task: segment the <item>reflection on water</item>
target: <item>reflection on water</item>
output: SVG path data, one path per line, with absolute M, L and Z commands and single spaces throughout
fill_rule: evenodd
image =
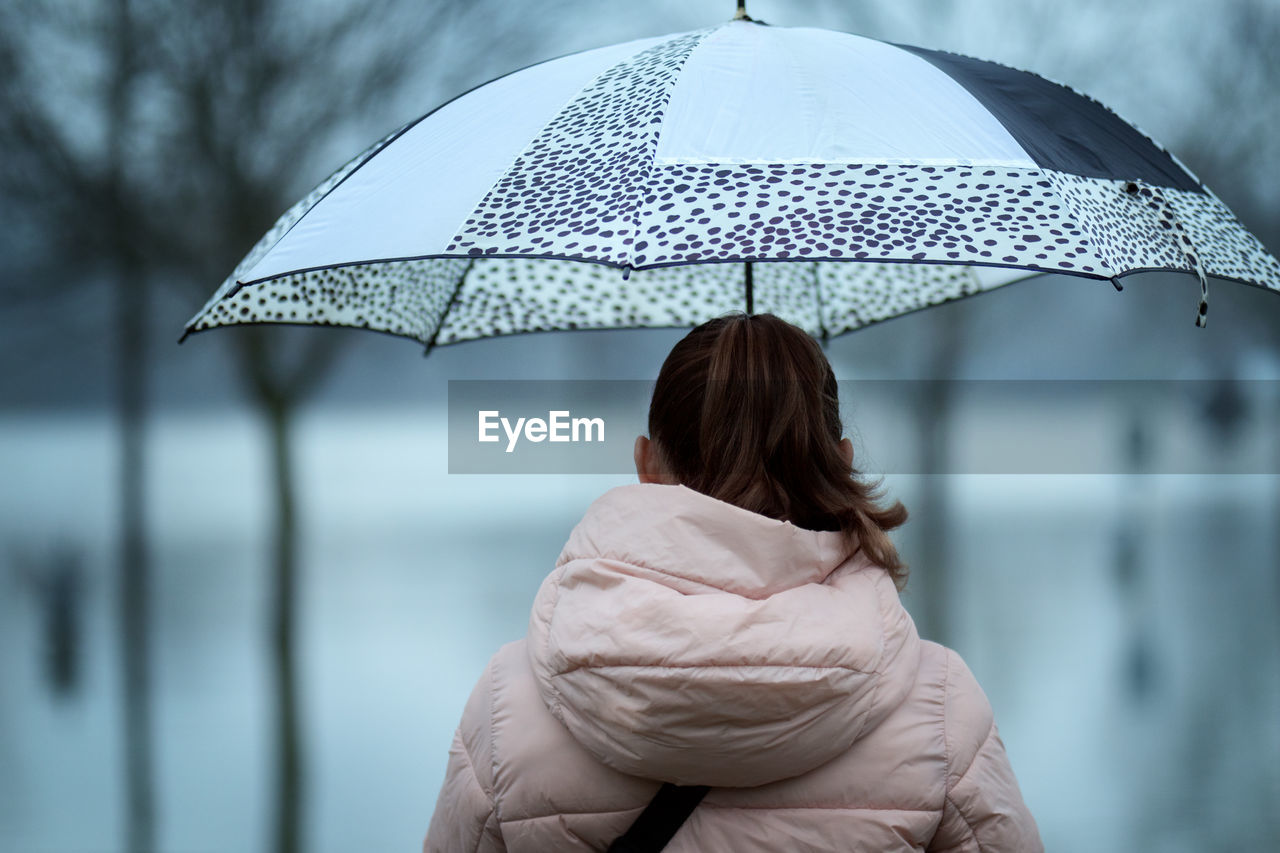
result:
M 947 608 L 955 642 L 990 694 L 1015 768 L 1050 849 L 1079 851 L 1182 850 L 1269 845 L 1280 833 L 1269 808 L 1280 796 L 1280 636 L 1277 632 L 1276 477 L 953 476 L 946 481 L 956 553 Z M 523 635 L 530 601 L 573 524 L 593 497 L 628 477 L 447 476 L 443 412 L 398 410 L 352 415 L 311 415 L 300 421 L 298 461 L 303 540 L 299 645 L 308 795 L 306 835 L 315 851 L 418 849 L 433 807 L 451 734 L 474 680 L 497 645 Z M 0 840 L 0 849 L 34 851 L 118 850 L 124 810 L 112 576 L 113 440 L 108 417 L 9 417 L 0 427 Z M 161 416 L 153 428 L 151 528 L 155 533 L 154 711 L 159 850 L 266 850 L 269 840 L 273 756 L 267 642 L 267 489 L 263 436 L 249 417 L 221 414 Z M 922 479 L 900 475 L 887 483 L 910 507 Z M 1141 627 L 1143 695 L 1134 698 L 1133 649 Z M 905 599 L 915 609 L 929 591 L 913 587 Z M 901 538 L 908 560 L 916 548 L 909 525 Z

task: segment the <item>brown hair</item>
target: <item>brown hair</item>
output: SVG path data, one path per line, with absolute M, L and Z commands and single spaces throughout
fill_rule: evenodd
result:
M 672 349 L 659 372 L 649 411 L 649 434 L 665 467 L 681 484 L 712 497 L 807 529 L 841 531 L 876 564 L 888 570 L 900 590 L 906 584 L 907 570 L 887 532 L 906 522 L 907 511 L 900 501 L 881 508 L 878 483 L 868 484 L 844 461 L 839 448 L 842 432 L 835 376 L 818 343 L 804 331 L 770 314 L 734 314 L 713 319 L 695 328 Z

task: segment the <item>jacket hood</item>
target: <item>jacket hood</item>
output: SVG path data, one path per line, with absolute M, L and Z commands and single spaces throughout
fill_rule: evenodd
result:
M 888 573 L 848 546 L 840 533 L 808 530 L 725 503 L 682 486 L 639 484 L 614 488 L 591 504 L 535 598 L 528 634 L 529 657 L 543 702 L 583 747 L 604 764 L 631 775 L 681 784 L 747 787 L 801 775 L 842 754 L 904 700 L 915 681 L 921 643 Z

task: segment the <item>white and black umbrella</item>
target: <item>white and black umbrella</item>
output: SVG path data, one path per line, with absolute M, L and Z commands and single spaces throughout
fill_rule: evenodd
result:
M 433 345 L 514 332 L 591 328 L 692 325 L 732 309 L 773 312 L 823 337 L 1048 271 L 1111 282 L 1143 270 L 1174 270 L 1198 275 L 1202 293 L 1195 322 L 1205 323 L 1208 276 L 1280 290 L 1280 266 L 1219 200 L 1166 151 L 1098 102 L 1033 74 L 976 59 L 820 29 L 774 27 L 739 18 L 720 26 L 585 51 L 526 68 L 484 84 L 396 131 L 350 162 L 281 218 L 187 326 L 187 333 L 237 323 L 333 324 L 380 330 Z

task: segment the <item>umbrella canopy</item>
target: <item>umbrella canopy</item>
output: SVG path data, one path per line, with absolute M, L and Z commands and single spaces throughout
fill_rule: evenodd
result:
M 238 323 L 294 323 L 355 326 L 403 335 L 431 345 L 524 331 L 694 324 L 730 310 L 770 311 L 823 337 L 1048 271 L 1113 282 L 1141 270 L 1171 270 L 1197 274 L 1202 285 L 1197 324 L 1207 314 L 1207 275 L 1280 290 L 1280 266 L 1217 198 L 1165 150 L 1096 101 L 1030 73 L 975 59 L 820 29 L 775 27 L 736 19 L 721 26 L 585 51 L 539 64 L 491 81 L 398 130 L 359 155 L 282 216 L 188 325 L 186 333 Z

